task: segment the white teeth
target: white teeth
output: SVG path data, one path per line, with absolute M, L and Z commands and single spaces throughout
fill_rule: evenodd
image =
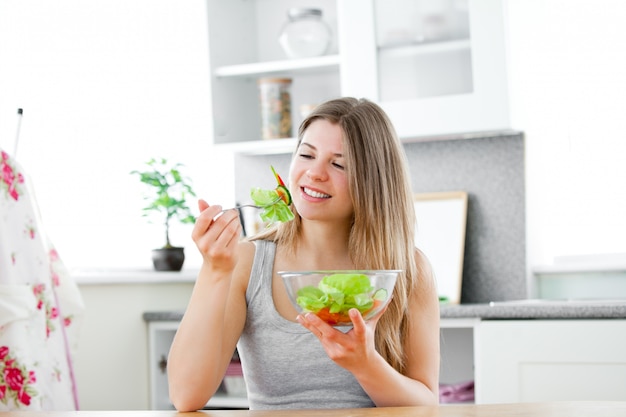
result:
M 314 191 L 305 187 L 306 188 L 303 188 L 304 193 L 312 197 L 319 198 L 328 198 L 331 196 L 330 195 Z

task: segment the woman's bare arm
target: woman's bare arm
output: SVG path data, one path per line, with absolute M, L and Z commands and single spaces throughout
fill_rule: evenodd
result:
M 411 322 L 404 348 L 407 356 L 407 367 L 406 376 L 398 374 L 379 354 L 356 372 L 356 377 L 377 406 L 435 405 L 439 403 L 440 331 L 439 323 L 440 317 L 438 295 L 429 266 L 426 274 L 420 281 L 421 290 L 410 299 Z
M 246 312 L 245 293 L 255 246 L 251 243 L 239 242 L 240 225 L 237 214 L 226 212 L 214 221 L 213 217 L 220 211 L 217 205 L 210 208 L 201 206 L 202 212 L 197 221 L 192 236 L 203 256 L 203 264 L 197 279 L 187 308 L 171 346 L 168 361 L 168 378 L 170 399 L 178 411 L 192 411 L 202 408 L 216 391 L 220 384 L 233 353 L 245 322 Z

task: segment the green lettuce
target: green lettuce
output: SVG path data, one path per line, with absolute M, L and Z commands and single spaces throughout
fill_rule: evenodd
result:
M 276 189 L 269 190 L 256 187 L 251 190 L 250 196 L 255 205 L 263 207 L 260 216 L 263 221 L 268 223 L 281 222 L 286 222 L 295 218 L 294 214 L 284 200 L 280 199 L 277 202 L 279 195 Z
M 316 313 L 323 309 L 327 308 L 330 313 L 346 314 L 352 308 L 358 309 L 361 313 L 365 313 L 373 307 L 375 299 L 383 301 L 387 299 L 387 291 L 381 288 L 372 295 L 369 294 L 374 290 L 367 275 L 355 273 L 338 273 L 325 276 L 320 282 L 317 287 L 313 286 L 307 286 L 300 289 L 297 293 L 296 303 L 304 310 Z

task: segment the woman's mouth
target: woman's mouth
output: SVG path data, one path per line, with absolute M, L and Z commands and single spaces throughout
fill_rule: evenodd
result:
M 302 190 L 305 195 L 315 198 L 319 198 L 323 199 L 332 197 L 330 195 L 320 192 L 316 191 L 306 187 L 302 187 Z

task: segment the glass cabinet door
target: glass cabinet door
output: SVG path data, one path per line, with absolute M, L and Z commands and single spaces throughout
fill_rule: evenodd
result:
M 376 44 L 378 52 L 378 81 L 380 102 L 432 97 L 454 94 L 469 94 L 473 92 L 472 59 L 470 39 L 468 0 L 375 0 L 376 29 Z
M 342 67 L 342 88 L 345 95 L 360 95 L 376 101 L 388 112 L 402 139 L 406 141 L 413 139 L 508 130 L 510 126 L 508 103 L 503 7 L 501 0 L 341 0 L 341 15 L 359 17 L 342 20 L 340 46 L 345 53 L 346 61 Z

